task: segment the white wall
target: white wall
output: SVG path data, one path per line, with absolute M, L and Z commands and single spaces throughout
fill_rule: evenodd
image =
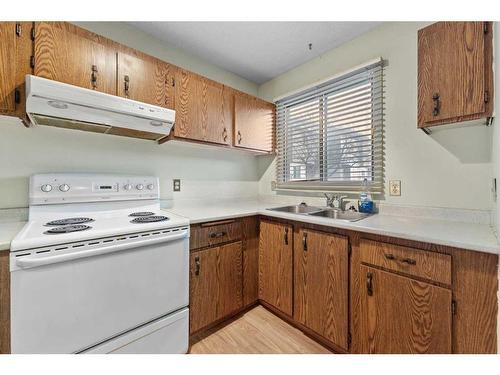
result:
M 351 41 L 260 86 L 258 95 L 267 99 L 272 99 L 380 56 L 389 61 L 385 73 L 386 98 L 385 103 L 385 175 L 387 192 L 388 180 L 402 180 L 402 197 L 385 196 L 385 203 L 437 207 L 447 207 L 471 209 L 491 209 L 492 203 L 490 188 L 491 166 L 491 130 L 483 126 L 468 127 L 437 132 L 429 137 L 416 127 L 417 88 L 417 30 L 427 23 L 386 23 L 385 24 Z M 269 183 L 275 179 L 275 166 L 271 159 L 259 161 L 259 167 L 263 174 L 260 185 L 260 191 L 264 194 L 272 194 Z

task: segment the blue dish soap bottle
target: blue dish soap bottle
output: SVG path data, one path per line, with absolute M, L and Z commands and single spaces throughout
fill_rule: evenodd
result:
M 372 213 L 373 211 L 373 203 L 370 192 L 369 191 L 369 185 L 367 179 L 365 178 L 363 182 L 363 190 L 360 195 L 359 210 L 359 212 L 366 213 Z

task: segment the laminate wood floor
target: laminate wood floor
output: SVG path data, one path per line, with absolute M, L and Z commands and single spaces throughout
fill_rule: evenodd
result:
M 190 354 L 306 354 L 331 353 L 328 349 L 317 343 L 295 328 L 270 312 L 262 306 L 258 306 L 238 317 L 199 336 L 193 337 Z

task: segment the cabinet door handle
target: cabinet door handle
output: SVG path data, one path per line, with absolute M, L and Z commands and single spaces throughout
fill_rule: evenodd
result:
M 227 140 L 228 135 L 227 133 L 227 129 L 224 127 L 222 134 L 223 138 L 223 141 L 226 142 Z
M 433 116 L 438 116 L 440 111 L 440 95 L 437 93 L 435 93 L 432 98 L 432 99 L 434 103 L 433 112 Z
M 372 296 L 373 294 L 373 276 L 371 272 L 368 272 L 367 275 L 366 283 L 367 291 L 368 296 Z
M 222 232 L 214 232 L 210 234 L 210 238 L 220 238 L 226 235 L 228 233 L 224 231 L 220 231 Z
M 238 136 L 237 141 L 238 139 L 238 144 L 241 144 L 242 138 L 241 132 L 239 130 L 238 132 Z
M 97 74 L 98 74 L 98 70 L 96 65 L 92 65 L 91 68 L 91 84 L 93 89 L 95 90 L 97 87 L 97 81 L 98 77 Z
M 307 237 L 307 233 L 304 232 L 303 235 L 302 241 L 303 247 L 303 251 L 308 251 Z
M 124 85 L 125 97 L 128 98 L 129 96 L 130 83 L 130 79 L 128 75 L 125 75 L 124 78 Z
M 289 230 L 290 229 L 286 228 L 285 229 L 284 241 L 285 245 L 288 245 L 289 241 L 288 240 L 288 234 Z
M 405 263 L 409 265 L 416 265 L 416 260 L 409 258 L 405 258 L 400 260 L 403 263 Z
M 195 259 L 195 275 L 198 276 L 200 274 L 201 264 L 199 256 L 196 256 Z

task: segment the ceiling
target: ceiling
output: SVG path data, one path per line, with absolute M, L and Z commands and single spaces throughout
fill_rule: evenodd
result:
M 131 24 L 151 35 L 191 54 L 244 78 L 259 84 L 263 83 L 330 50 L 378 26 L 381 22 L 132 22 Z M 308 49 L 311 42 L 312 48 Z

